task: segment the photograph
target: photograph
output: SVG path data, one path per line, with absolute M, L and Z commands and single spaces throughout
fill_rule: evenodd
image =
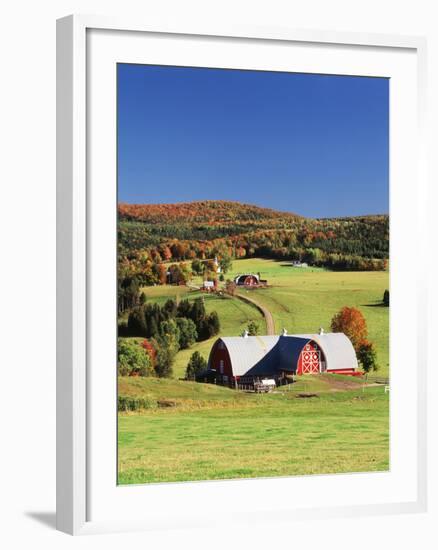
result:
M 117 63 L 117 413 L 117 481 L 118 485 L 299 476 L 390 471 L 390 365 L 389 333 L 390 299 L 389 78 L 203 67 L 192 67 Z

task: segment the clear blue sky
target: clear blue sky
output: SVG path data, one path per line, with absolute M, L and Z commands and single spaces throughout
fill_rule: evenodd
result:
M 133 203 L 165 203 L 212 199 L 233 200 L 292 212 L 311 217 L 323 217 L 388 213 L 388 133 L 389 83 L 388 79 L 321 75 L 118 64 L 118 175 L 119 201 Z

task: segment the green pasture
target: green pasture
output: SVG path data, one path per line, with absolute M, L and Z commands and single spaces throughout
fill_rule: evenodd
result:
M 361 310 L 366 319 L 369 332 L 369 339 L 375 344 L 380 368 L 379 375 L 389 376 L 389 308 L 381 305 L 384 290 L 389 288 L 389 272 L 333 272 L 318 268 L 296 268 L 291 266 L 290 262 L 259 259 L 233 260 L 233 269 L 225 277 L 232 278 L 240 273 L 260 273 L 262 278 L 268 280 L 268 288 L 252 290 L 238 290 L 243 294 L 254 298 L 270 310 L 274 318 L 277 334 L 285 327 L 290 334 L 317 332 L 321 326 L 329 332 L 332 317 L 344 306 L 355 307 Z M 251 319 L 260 323 L 260 334 L 265 330 L 265 323 L 259 311 L 254 307 L 237 299 L 229 299 L 194 291 L 186 287 L 165 285 L 144 288 L 148 300 L 162 303 L 169 298 L 180 299 L 204 296 L 207 311 L 217 310 L 221 323 L 221 335 L 240 335 Z M 174 369 L 174 376 L 183 377 L 190 354 L 197 350 L 207 359 L 214 339 L 197 343 L 189 350 L 184 350 L 178 353 Z
M 320 377 L 303 377 L 299 384 L 307 384 L 307 389 L 319 390 L 316 397 L 300 397 L 299 388 L 282 388 L 274 394 L 256 395 L 210 385 L 172 380 L 124 380 L 123 392 L 133 395 L 146 395 L 156 399 L 173 397 L 175 402 L 172 407 L 119 415 L 119 473 L 118 480 L 120 484 L 262 477 L 350 472 L 383 471 L 389 468 L 389 422 L 388 407 L 389 399 L 382 386 L 364 387 L 356 382 L 356 388 L 338 391 Z
M 175 299 L 179 298 L 193 300 L 198 297 L 202 296 L 205 302 L 205 306 L 208 313 L 215 310 L 218 313 L 221 325 L 220 335 L 238 335 L 242 333 L 250 321 L 255 321 L 259 324 L 261 333 L 265 331 L 266 325 L 263 317 L 257 308 L 240 300 L 231 298 L 227 296 L 221 297 L 217 295 L 190 290 L 186 287 L 178 287 L 166 285 L 165 286 L 147 287 L 143 289 L 146 294 L 148 301 L 162 304 L 169 298 Z M 189 350 L 181 350 L 177 355 L 173 370 L 176 378 L 184 377 L 187 364 L 191 354 L 195 351 L 199 351 L 207 360 L 211 348 L 217 336 L 208 340 L 195 343 Z
M 284 327 L 291 333 L 314 333 L 321 327 L 329 332 L 332 316 L 345 306 L 358 308 L 366 318 L 370 340 L 375 344 L 380 368 L 379 374 L 389 376 L 389 308 L 381 305 L 384 290 L 389 288 L 389 272 L 334 272 L 316 268 L 300 268 L 292 267 L 290 262 L 258 259 L 247 259 L 233 261 L 233 270 L 226 276 L 231 278 L 240 273 L 260 273 L 262 278 L 268 280 L 268 288 L 240 292 L 251 296 L 269 309 L 274 317 L 276 332 L 280 333 Z
M 298 381 L 271 394 L 257 395 L 213 385 L 177 380 L 183 377 L 190 356 L 196 349 L 207 359 L 214 338 L 177 353 L 173 379 L 141 378 L 129 377 L 119 378 L 119 395 L 128 398 L 143 398 L 149 408 L 134 412 L 119 414 L 119 484 L 217 479 L 224 479 L 388 470 L 389 465 L 389 394 L 385 394 L 383 386 L 366 386 L 359 379 L 334 375 L 302 376 Z M 233 271 L 225 277 L 230 278 L 239 273 L 254 272 L 268 280 L 269 288 L 249 291 L 239 290 L 269 308 L 274 318 L 277 334 L 284 327 L 291 333 L 317 332 L 320 326 L 329 331 L 331 318 L 343 306 L 358 307 L 367 319 L 370 340 L 376 345 L 381 370 L 379 374 L 386 377 L 389 372 L 389 309 L 381 306 L 382 294 L 389 284 L 389 274 L 385 272 L 334 272 L 312 268 L 293 268 L 286 262 L 257 259 L 233 261 Z M 259 322 L 261 334 L 266 330 L 264 320 L 257 308 L 236 298 L 219 297 L 182 287 L 167 286 L 145 287 L 148 301 L 162 303 L 169 298 L 191 300 L 203 295 L 207 312 L 217 310 L 221 323 L 221 335 L 239 335 L 251 319 Z

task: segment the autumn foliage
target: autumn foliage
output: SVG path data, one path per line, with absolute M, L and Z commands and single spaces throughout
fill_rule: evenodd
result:
M 358 360 L 362 366 L 363 370 L 368 373 L 373 370 L 378 370 L 377 360 L 377 356 L 374 344 L 367 339 L 368 333 L 366 321 L 362 313 L 356 308 L 344 307 L 332 318 L 331 327 L 332 332 L 342 332 L 350 339 L 357 355 Z
M 146 352 L 149 356 L 153 367 L 155 366 L 156 352 L 156 350 L 149 340 L 145 339 L 144 339 L 141 345 Z
M 305 218 L 294 214 L 231 201 L 199 201 L 188 203 L 162 204 L 118 204 L 118 238 L 119 310 L 123 311 L 136 305 L 135 286 L 146 286 L 165 283 L 184 284 L 193 273 L 199 275 L 199 262 L 203 262 L 201 267 L 213 271 L 207 263 L 217 257 L 223 274 L 234 259 L 259 257 L 290 261 L 297 260 L 333 270 L 362 271 L 386 270 L 389 253 L 389 219 L 387 215 L 344 218 L 320 219 Z
M 359 350 L 360 345 L 368 336 L 366 321 L 362 313 L 357 308 L 344 307 L 332 318 L 331 327 L 332 332 L 340 332 L 345 334 L 351 341 L 356 352 Z

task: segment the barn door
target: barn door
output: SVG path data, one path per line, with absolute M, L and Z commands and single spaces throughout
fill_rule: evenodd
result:
M 316 348 L 310 343 L 305 345 L 305 346 L 301 354 L 301 374 L 317 374 L 320 372 L 321 354 L 320 350 Z

